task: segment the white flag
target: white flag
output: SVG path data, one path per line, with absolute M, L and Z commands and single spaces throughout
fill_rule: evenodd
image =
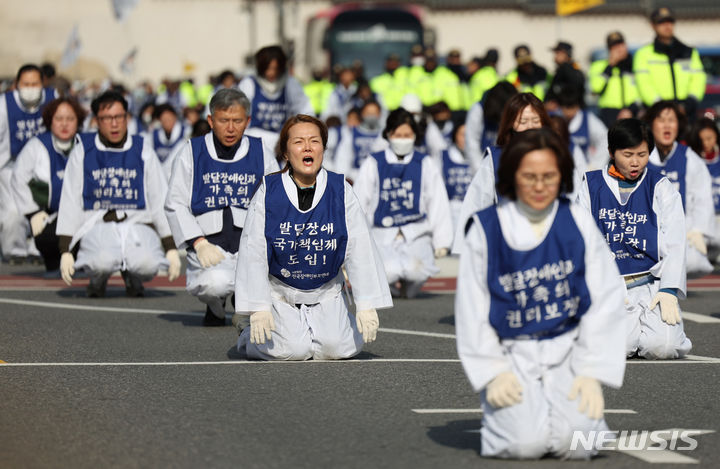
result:
M 133 74 L 135 70 L 135 59 L 137 52 L 137 47 L 134 47 L 122 60 L 120 64 L 120 69 L 122 73 L 129 76 Z
M 129 14 L 132 9 L 136 6 L 139 0 L 111 0 L 112 5 L 115 17 L 117 21 L 123 22 Z
M 80 53 L 82 44 L 81 44 L 78 32 L 78 25 L 76 24 L 73 28 L 67 41 L 60 63 L 60 68 L 67 68 L 73 65 L 76 61 Z

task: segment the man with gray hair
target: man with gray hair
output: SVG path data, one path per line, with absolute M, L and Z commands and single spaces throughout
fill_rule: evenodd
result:
M 187 248 L 187 290 L 207 305 L 204 326 L 225 326 L 225 302 L 234 290 L 235 271 L 239 241 L 245 221 L 248 206 L 256 188 L 264 175 L 279 170 L 274 154 L 264 146 L 260 138 L 243 135 L 250 121 L 251 104 L 246 95 L 236 89 L 222 89 L 215 94 L 209 104 L 208 122 L 212 131 L 204 136 L 192 138 L 177 152 L 170 179 L 165 210 L 176 245 Z

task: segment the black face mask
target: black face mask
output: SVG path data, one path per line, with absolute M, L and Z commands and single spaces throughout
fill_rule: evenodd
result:
M 443 129 L 448 121 L 448 119 L 444 119 L 446 120 L 436 120 L 435 122 L 439 129 Z

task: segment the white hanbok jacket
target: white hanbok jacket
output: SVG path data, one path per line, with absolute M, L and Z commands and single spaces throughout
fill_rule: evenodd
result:
M 420 212 L 426 214 L 425 218 L 417 222 L 409 223 L 400 227 L 379 227 L 373 226 L 372 232 L 379 244 L 390 245 L 401 230 L 406 240 L 411 241 L 423 235 L 430 235 L 432 239 L 432 245 L 434 249 L 451 248 L 453 237 L 453 227 L 449 201 L 440 169 L 431 157 L 425 157 L 422 162 L 421 172 Z M 361 165 L 354 189 L 370 225 L 374 224 L 374 215 L 379 199 L 379 174 L 376 160 L 369 156 Z M 388 163 L 408 164 L 416 153 L 406 156 L 402 161 L 391 150 L 387 149 L 383 152 Z
M 453 254 L 460 254 L 462 250 L 466 224 L 473 214 L 496 203 L 498 199 L 495 187 L 496 182 L 494 162 L 492 157 L 490 148 L 486 148 L 478 169 L 468 189 L 460 211 L 452 249 Z M 572 155 L 575 166 L 573 174 L 574 191 L 566 196 L 571 200 L 575 200 L 577 191 L 586 168 L 585 156 L 579 146 L 574 145 Z
M 80 140 L 71 151 L 65 171 L 62 193 L 58 212 L 57 235 L 72 237 L 70 249 L 97 223 L 102 223 L 106 210 L 85 210 L 83 200 L 84 167 L 83 163 L 85 154 L 83 144 Z M 144 163 L 144 175 L 143 180 L 146 209 L 118 211 L 118 218 L 127 215 L 127 219 L 122 223 L 152 224 L 161 239 L 171 235 L 170 228 L 163 207 L 167 191 L 167 182 L 159 161 L 151 145 L 147 140 L 143 138 L 143 145 L 141 157 Z M 97 134 L 94 135 L 95 144 L 98 149 L 111 152 L 121 152 L 130 149 L 133 143 L 133 139 L 130 135 L 121 149 L 109 148 L 102 144 Z
M 296 289 L 269 275 L 267 248 L 265 233 L 265 183 L 259 187 L 251 202 L 240 242 L 236 275 L 235 312 L 249 314 L 256 311 L 271 311 L 272 301 L 280 301 L 290 304 L 314 304 L 341 294 L 344 283 L 342 272 L 319 288 L 309 291 Z M 360 205 L 350 185 L 345 181 L 345 218 L 348 235 L 344 264 L 352 289 L 352 295 L 358 310 L 391 308 L 392 301 L 382 261 L 375 245 Z M 325 191 L 328 178 L 326 170 L 321 169 L 317 177 L 316 188 L 311 209 L 317 206 Z M 298 208 L 297 188 L 287 171 L 281 176 L 285 191 L 292 204 Z
M 708 238 L 712 238 L 716 235 L 714 229 L 715 217 L 712 190 L 712 178 L 703 159 L 689 147 L 686 154 L 687 160 L 687 166 L 685 180 L 685 224 L 686 232 L 699 231 Z M 665 167 L 665 163 L 661 162 L 658 150 L 656 147 L 650 154 L 649 160 L 652 164 Z M 678 146 L 676 141 L 667 159 L 672 158 Z
M 660 288 L 673 288 L 677 290 L 679 300 L 685 298 L 686 292 L 686 253 L 685 228 L 681 197 L 670 181 L 666 178 L 662 178 L 657 184 L 655 188 L 652 210 L 657 215 L 658 227 L 658 252 L 660 259 L 650 270 L 651 274 L 660 279 Z M 578 194 L 578 203 L 591 213 L 590 195 L 587 182 L 584 178 Z M 617 180 L 608 174 L 606 169 L 603 169 L 603 179 L 615 196 L 620 202 L 619 184 Z M 645 170 L 642 178 L 647 177 L 647 170 Z
M 45 183 L 51 185 L 51 167 L 50 158 L 47 149 L 37 137 L 33 137 L 23 148 L 16 160 L 13 169 L 12 183 L 11 183 L 14 199 L 19 213 L 25 215 L 41 210 L 33 198 L 31 190 L 28 184 L 34 179 Z M 57 216 L 57 212 L 49 216 L 48 223 L 51 223 Z M 75 136 L 75 146 L 79 141 L 79 137 Z M 61 190 L 61 188 L 55 188 L 52 190 Z
M 571 369 L 574 375 L 592 377 L 604 384 L 616 388 L 622 385 L 625 366 L 625 310 L 623 306 L 624 286 L 613 258 L 593 219 L 582 207 L 572 204 L 571 212 L 585 243 L 585 279 L 591 299 L 591 305 L 576 328 L 562 335 L 546 340 L 501 340 L 489 321 L 490 296 L 487 277 L 488 257 L 496 247 L 488 246 L 482 226 L 476 219 L 470 226 L 460 260 L 455 308 L 457 343 L 459 357 L 473 389 L 477 392 L 481 390 L 501 372 L 512 371 L 511 356 L 519 355 L 524 358 L 515 363 L 528 363 L 527 376 L 540 377 L 543 371 L 536 363 L 560 364 L 569 356 Z M 503 234 L 509 246 L 519 250 L 530 250 L 539 245 L 543 239 L 537 239 L 527 218 L 519 212 L 514 202 L 504 201 L 498 205 L 498 215 Z M 557 211 L 558 201 L 545 222 L 543 240 L 551 225 Z
M 178 151 L 169 184 L 168 194 L 165 203 L 166 214 L 177 246 L 185 249 L 187 240 L 220 232 L 223 227 L 223 210 L 212 210 L 196 216 L 192 212 L 191 206 L 193 193 L 194 163 L 191 143 L 187 142 Z M 248 136 L 242 137 L 240 146 L 232 160 L 220 160 L 217 156 L 213 140 L 213 133 L 209 132 L 204 138 L 208 152 L 213 159 L 229 163 L 238 161 L 247 157 L 250 147 Z M 263 145 L 264 175 L 278 171 L 278 165 L 274 155 Z M 231 207 L 234 225 L 240 228 L 244 227 L 247 214 L 247 210 L 240 207 Z

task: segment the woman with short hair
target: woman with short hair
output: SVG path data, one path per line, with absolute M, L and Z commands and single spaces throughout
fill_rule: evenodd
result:
M 327 127 L 318 119 L 305 114 L 289 118 L 280 132 L 276 153 L 287 162 L 282 171 L 264 177 L 250 204 L 238 254 L 235 288 L 235 311 L 242 315 L 250 315 L 250 326 L 243 329 L 238 340 L 238 350 L 244 350 L 249 358 L 273 360 L 339 359 L 353 357 L 362 350 L 363 344 L 375 340 L 379 322 L 376 310 L 393 306 L 384 270 L 357 198 L 343 176 L 322 169 L 323 155 L 327 142 Z M 352 295 L 356 308 L 355 318 L 349 311 L 345 293 L 346 288 L 343 265 L 352 285 Z
M 591 216 L 582 208 L 561 196 L 573 191 L 573 163 L 566 144 L 546 128 L 517 135 L 504 147 L 498 175 L 499 203 L 473 214 L 469 224 L 459 268 L 455 310 L 458 355 L 474 391 L 479 392 L 483 411 L 481 434 L 483 456 L 503 458 L 538 459 L 547 454 L 560 458 L 587 459 L 596 454 L 595 449 L 571 448 L 574 433 L 608 430 L 603 415 L 604 403 L 601 384 L 617 388 L 622 384 L 625 366 L 622 285 L 613 259 Z
M 32 235 L 44 261 L 46 269 L 46 275 L 59 278 L 60 254 L 57 237 L 55 230 L 65 168 L 70 153 L 75 145 L 79 126 L 85 118 L 86 113 L 75 99 L 64 97 L 51 101 L 45 108 L 42 115 L 44 126 L 48 131 L 38 135 L 28 142 L 18 156 L 13 171 L 12 182 L 13 196 L 20 212 L 26 216 L 30 222 Z
M 656 147 L 649 155 L 649 166 L 668 178 L 680 193 L 685 214 L 685 223 L 687 243 L 686 266 L 688 277 L 701 277 L 712 272 L 713 268 L 707 257 L 707 244 L 714 236 L 714 207 L 712 195 L 712 180 L 708 169 L 702 158 L 690 148 L 678 141 L 685 132 L 686 117 L 678 105 L 672 101 L 661 101 L 654 104 L 647 112 L 645 119 L 652 131 Z
M 361 164 L 354 187 L 369 222 L 372 226 L 372 232 L 382 256 L 392 295 L 411 298 L 417 295 L 427 279 L 438 272 L 434 259 L 446 256 L 452 241 L 452 221 L 449 202 L 441 172 L 432 158 L 415 150 L 418 127 L 412 114 L 401 107 L 389 114 L 383 135 L 389 146 L 386 150 L 374 153 Z
M 686 297 L 685 250 L 685 233 L 681 197 L 667 178 L 647 164 L 654 145 L 654 138 L 647 125 L 636 119 L 624 119 L 616 122 L 608 133 L 608 144 L 611 160 L 604 169 L 587 172 L 579 193 L 579 202 L 590 211 L 613 254 L 626 286 L 627 355 L 653 359 L 671 359 L 684 357 L 691 350 L 691 343 L 684 333 L 678 300 Z

